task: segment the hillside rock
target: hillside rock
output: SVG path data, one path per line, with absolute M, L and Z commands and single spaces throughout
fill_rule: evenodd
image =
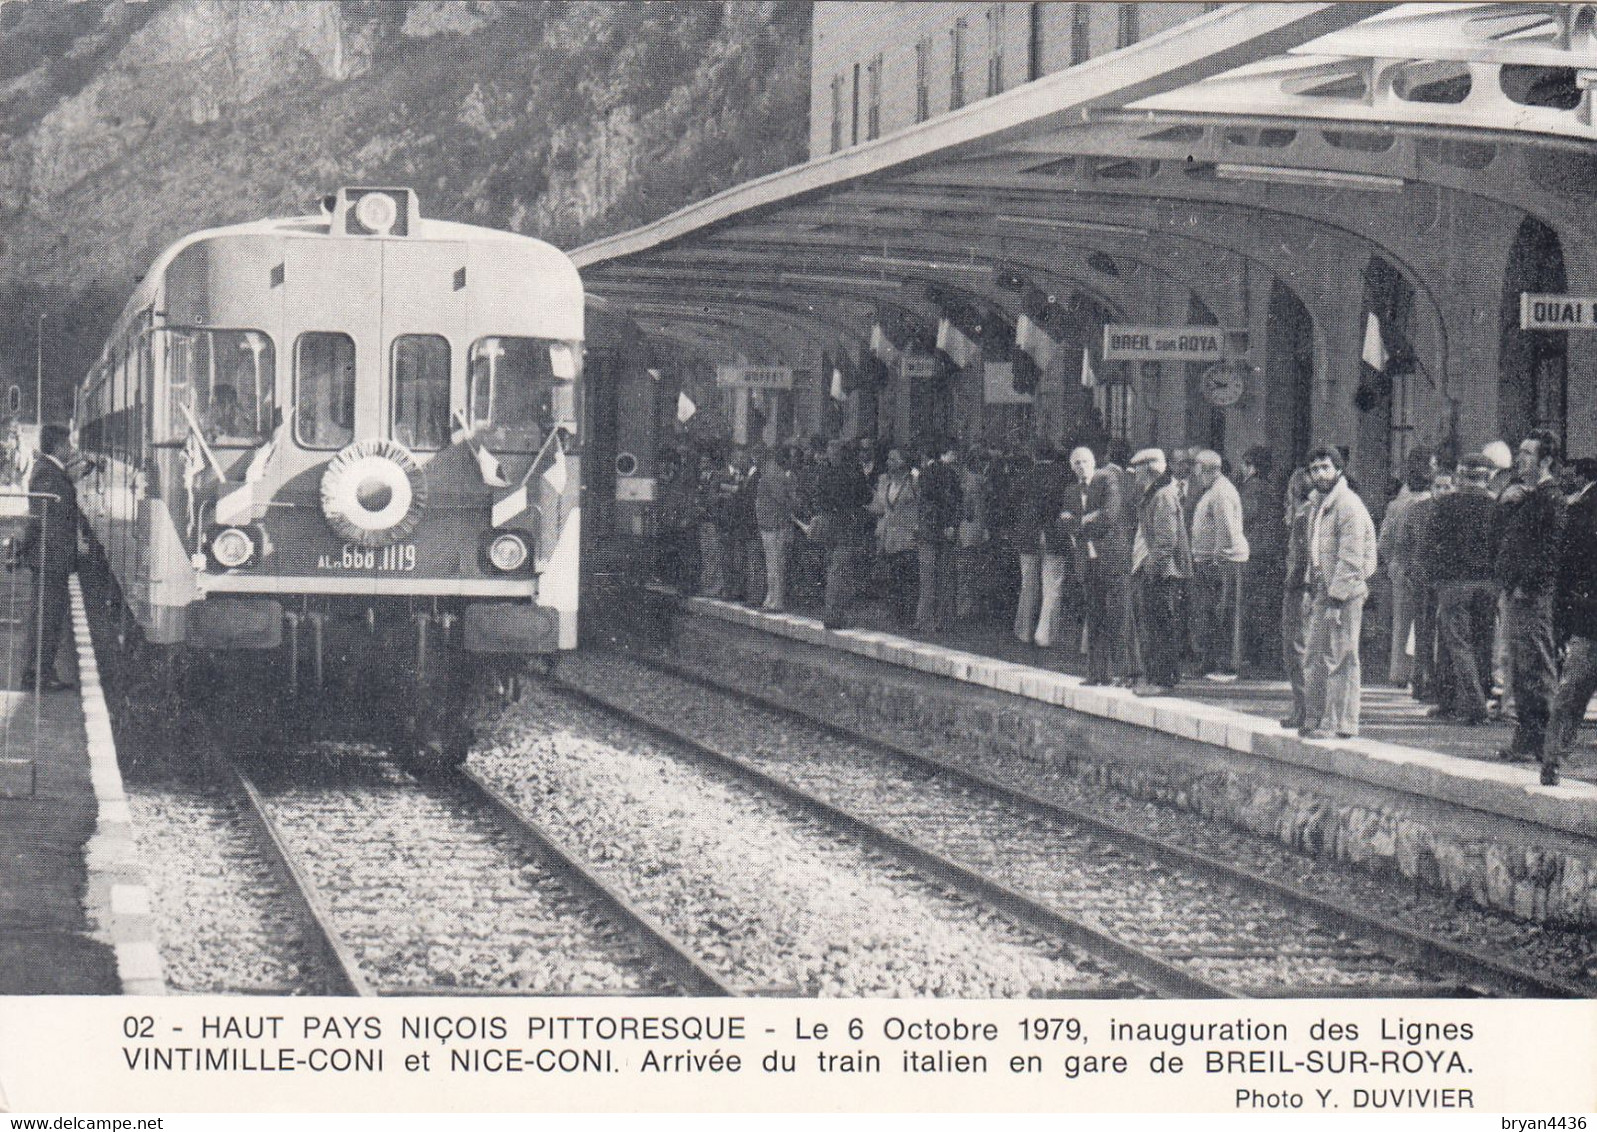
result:
M 490 0 L 159 0 L 134 6 L 119 0 L 25 0 L 0 6 L 0 298 L 0 361 L 12 372 L 29 370 L 37 310 L 55 311 L 70 340 L 52 344 L 64 381 L 90 359 L 119 300 L 159 249 L 190 230 L 267 215 L 302 215 L 340 183 L 406 184 L 418 190 L 425 214 L 521 231 L 566 246 L 636 225 L 748 178 L 803 160 L 807 134 L 808 5 L 793 3 L 515 3 Z

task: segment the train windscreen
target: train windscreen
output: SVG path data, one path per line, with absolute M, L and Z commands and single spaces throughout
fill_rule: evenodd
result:
M 256 330 L 171 329 L 156 332 L 157 352 L 163 354 L 170 390 L 167 423 L 169 439 L 186 436 L 193 422 L 199 426 L 207 442 L 217 447 L 252 447 L 264 442 L 270 435 L 274 421 L 275 353 L 270 337 Z
M 498 451 L 535 452 L 557 424 L 574 433 L 576 418 L 575 386 L 580 354 L 573 343 L 534 338 L 497 336 L 478 339 L 470 349 L 471 423 L 484 444 Z

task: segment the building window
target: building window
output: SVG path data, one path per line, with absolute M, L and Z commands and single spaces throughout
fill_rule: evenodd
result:
M 991 97 L 1002 92 L 1004 88 L 1004 78 L 1003 67 L 1006 5 L 1001 3 L 992 5 L 986 10 L 987 34 L 987 96 Z
M 960 109 L 965 103 L 964 75 L 967 22 L 964 18 L 959 18 L 950 32 L 951 43 L 950 110 Z
M 1044 21 L 1043 16 L 1043 3 L 1030 3 L 1029 10 L 1027 76 L 1028 81 L 1033 81 L 1043 76 Z
M 931 40 L 923 39 L 916 44 L 916 109 L 915 122 L 926 121 L 930 114 L 929 95 Z
M 1118 14 L 1117 47 L 1124 48 L 1137 43 L 1139 39 L 1138 5 L 1133 3 L 1119 5 Z
M 880 137 L 881 127 L 881 106 L 882 76 L 884 61 L 883 55 L 879 54 L 867 66 L 867 140 Z
M 1077 3 L 1073 5 L 1071 35 L 1071 66 L 1086 62 L 1091 57 L 1090 28 L 1091 5 L 1085 3 Z
M 831 85 L 831 111 L 830 152 L 838 152 L 842 147 L 843 86 L 844 78 L 840 75 L 833 78 Z
M 850 145 L 857 145 L 860 139 L 860 111 L 861 77 L 859 64 L 855 63 L 852 68 L 850 131 Z

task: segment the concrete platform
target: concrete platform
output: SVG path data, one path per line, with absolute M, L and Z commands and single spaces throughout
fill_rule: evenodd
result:
M 831 632 L 809 615 L 768 613 L 727 602 L 694 597 L 681 602 L 672 650 L 735 683 L 792 696 L 796 707 L 824 703 L 839 723 L 886 737 L 1056 763 L 1127 792 L 1210 813 L 1310 851 L 1386 868 L 1526 918 L 1597 925 L 1597 794 L 1590 752 L 1582 752 L 1559 787 L 1541 787 L 1536 768 L 1500 763 L 1493 754 L 1507 728 L 1450 729 L 1424 720 L 1423 705 L 1404 706 L 1396 689 L 1371 692 L 1368 732 L 1355 740 L 1305 741 L 1278 725 L 1288 695 L 1284 684 L 1195 682 L 1174 696 L 1142 698 L 1122 689 L 1087 687 L 1063 666 L 1072 658 L 1023 645 L 997 630 L 967 630 L 929 641 L 871 626 Z M 713 625 L 740 627 L 793 643 L 775 659 Z M 943 685 L 895 677 L 893 671 L 939 678 Z M 809 657 L 798 645 L 825 651 Z
M 21 620 L 33 593 L 30 574 L 0 574 L 0 760 L 0 913 L 0 995 L 158 993 L 163 990 L 148 914 L 149 894 L 143 883 L 80 588 L 72 579 L 71 637 L 58 660 L 57 673 L 78 685 L 74 690 L 37 694 L 19 690 L 25 650 Z

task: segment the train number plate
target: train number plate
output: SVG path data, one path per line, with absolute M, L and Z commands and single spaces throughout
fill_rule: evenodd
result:
M 336 571 L 413 572 L 418 562 L 416 544 L 404 543 L 375 548 L 363 547 L 356 544 L 344 543 L 339 552 L 319 555 L 315 567 L 320 570 Z

